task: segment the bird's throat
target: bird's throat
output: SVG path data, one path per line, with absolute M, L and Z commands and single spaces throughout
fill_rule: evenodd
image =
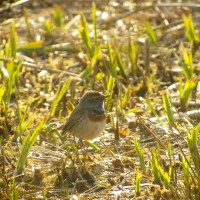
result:
M 92 109 L 92 111 L 91 112 L 95 115 L 103 115 L 104 114 L 104 110 L 103 107 L 99 107 L 101 108 L 96 108 Z
M 103 108 L 96 108 L 94 109 L 89 112 L 88 111 L 88 116 L 91 121 L 97 121 L 95 122 L 99 121 L 102 121 L 106 119 L 106 116 Z

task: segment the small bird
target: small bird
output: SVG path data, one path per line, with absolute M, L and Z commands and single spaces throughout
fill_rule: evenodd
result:
M 64 134 L 68 132 L 72 135 L 80 139 L 86 140 L 90 140 L 95 138 L 99 136 L 101 134 L 105 127 L 106 123 L 106 117 L 103 105 L 105 98 L 109 96 L 104 95 L 97 91 L 91 90 L 84 94 L 80 100 L 80 102 L 75 108 L 72 112 L 70 116 L 67 120 L 63 127 L 62 133 Z

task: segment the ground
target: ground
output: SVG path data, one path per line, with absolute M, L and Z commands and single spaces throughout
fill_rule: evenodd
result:
M 19 1 L 2 1 L 0 11 L 1 32 L 0 37 L 0 148 L 0 199 L 200 199 L 200 189 L 199 120 L 200 91 L 199 80 L 200 63 L 199 14 L 200 1 L 196 0 L 192 2 L 176 1 L 165 3 L 161 1 L 122 1 L 118 0 L 112 1 L 72 1 L 54 0 L 38 1 L 23 0 Z M 87 91 L 93 89 L 110 96 L 105 100 L 105 108 L 107 116 L 106 128 L 102 135 L 93 141 L 84 141 L 84 147 L 69 134 L 62 136 L 61 131 L 62 125 L 78 103 L 81 96 Z

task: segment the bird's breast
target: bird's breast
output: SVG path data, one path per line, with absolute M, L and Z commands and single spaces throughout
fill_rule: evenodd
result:
M 106 117 L 105 113 L 104 112 L 100 114 L 97 114 L 93 112 L 88 112 L 88 116 L 89 120 L 96 122 L 105 121 Z
M 94 116 L 94 115 L 88 113 L 88 117 L 86 117 L 82 120 L 75 126 L 70 130 L 71 134 L 81 139 L 85 139 L 89 140 L 93 139 L 97 137 L 101 134 L 105 127 L 106 122 L 106 118 L 105 114 L 103 115 Z

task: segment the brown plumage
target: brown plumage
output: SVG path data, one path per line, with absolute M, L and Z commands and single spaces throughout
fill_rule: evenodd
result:
M 80 103 L 77 105 L 64 125 L 62 132 L 64 135 L 67 131 L 68 132 L 78 138 L 88 140 L 93 139 L 97 137 L 101 134 L 105 127 L 106 121 L 106 116 L 104 111 L 103 104 L 104 100 L 107 96 L 104 95 L 96 91 L 90 90 L 92 91 L 88 91 L 80 100 Z

